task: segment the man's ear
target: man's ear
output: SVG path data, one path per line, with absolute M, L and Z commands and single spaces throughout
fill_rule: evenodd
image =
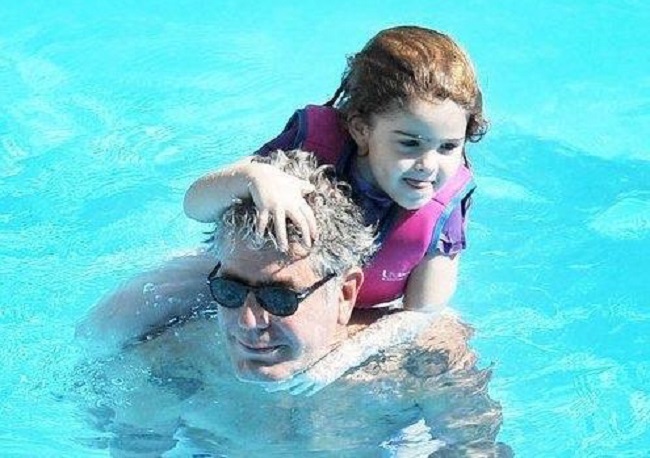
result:
M 353 267 L 341 276 L 341 281 L 339 293 L 339 310 L 338 323 L 346 326 L 349 321 L 358 296 L 359 291 L 364 280 L 364 274 L 360 267 Z
M 353 116 L 348 123 L 349 131 L 354 140 L 358 147 L 358 154 L 362 156 L 367 155 L 368 151 L 368 140 L 370 129 L 368 125 L 358 116 Z

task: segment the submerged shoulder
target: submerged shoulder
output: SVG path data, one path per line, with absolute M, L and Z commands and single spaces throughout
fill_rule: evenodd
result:
M 390 348 L 370 358 L 356 371 L 349 374 L 349 379 L 356 381 L 383 380 L 391 379 L 405 382 L 409 379 L 429 379 L 437 376 L 476 370 L 477 355 L 470 345 L 473 329 L 452 312 L 444 312 L 438 319 L 433 321 L 431 325 L 424 329 L 414 341 Z M 385 312 L 376 311 L 370 314 L 364 314 L 366 319 L 363 323 L 356 322 L 350 328 L 352 333 L 360 331 L 371 322 L 386 314 Z M 393 311 L 388 313 L 400 313 Z

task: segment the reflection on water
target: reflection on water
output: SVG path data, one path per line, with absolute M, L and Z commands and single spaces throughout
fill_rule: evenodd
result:
M 313 397 L 293 396 L 283 393 L 266 393 L 259 386 L 236 381 L 223 353 L 214 320 L 198 319 L 168 329 L 165 333 L 112 357 L 79 365 L 74 386 L 65 397 L 87 411 L 89 421 L 98 434 L 94 441 L 84 440 L 87 446 L 126 450 L 173 450 L 169 456 L 196 451 L 214 456 L 304 456 L 313 452 L 325 456 L 511 456 L 509 448 L 496 440 L 502 420 L 501 406 L 487 394 L 491 371 L 477 368 L 475 355 L 466 344 L 471 330 L 452 317 L 444 317 L 434 330 L 413 345 L 393 349 L 374 357 Z

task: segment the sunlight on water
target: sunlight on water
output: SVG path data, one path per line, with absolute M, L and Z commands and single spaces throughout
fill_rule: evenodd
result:
M 488 399 L 501 403 L 503 423 L 499 437 L 520 456 L 586 457 L 599 456 L 644 456 L 650 445 L 649 283 L 650 257 L 650 154 L 643 133 L 650 111 L 646 56 L 648 7 L 639 1 L 549 7 L 531 2 L 505 2 L 498 11 L 474 0 L 460 5 L 407 2 L 398 9 L 368 2 L 356 18 L 342 2 L 249 7 L 232 1 L 188 7 L 133 5 L 119 2 L 76 2 L 76 7 L 4 5 L 0 44 L 0 246 L 0 365 L 0 448 L 3 456 L 108 456 L 109 434 L 90 424 L 77 405 L 79 398 L 96 400 L 82 363 L 86 355 L 74 343 L 74 326 L 92 305 L 124 280 L 200 243 L 205 226 L 186 220 L 180 207 L 185 189 L 196 176 L 251 151 L 279 130 L 296 107 L 326 100 L 336 87 L 346 56 L 378 29 L 399 22 L 418 22 L 456 34 L 475 57 L 494 126 L 484 141 L 469 148 L 479 187 L 473 207 L 456 308 L 475 329 L 473 344 L 493 379 L 473 391 L 484 404 L 457 405 L 460 418 L 477 405 L 491 412 L 499 411 Z M 404 402 L 392 379 L 352 391 L 333 387 L 312 418 L 297 417 L 291 399 L 280 409 L 289 426 L 283 432 L 320 456 L 375 456 L 381 441 L 389 450 L 398 417 L 403 440 L 427 434 Z M 129 380 L 115 376 L 101 382 L 108 388 L 127 391 Z M 371 423 L 377 411 L 363 411 L 366 399 L 377 401 L 385 422 Z M 285 454 L 288 444 L 280 441 L 261 449 Z M 237 409 L 232 393 L 211 393 L 217 398 Z M 318 442 L 310 434 L 314 425 L 322 427 Z M 424 355 L 410 369 L 429 362 Z
M 637 195 L 622 197 L 610 207 L 597 215 L 592 221 L 590 225 L 592 229 L 605 236 L 615 239 L 624 240 L 649 238 L 650 232 L 650 194 L 646 193 L 639 193 Z

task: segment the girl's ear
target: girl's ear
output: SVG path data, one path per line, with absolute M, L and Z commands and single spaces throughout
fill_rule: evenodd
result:
M 348 124 L 350 133 L 352 137 L 356 143 L 358 147 L 358 153 L 360 156 L 364 156 L 368 154 L 368 145 L 370 129 L 369 126 L 359 117 L 355 116 L 350 119 Z

